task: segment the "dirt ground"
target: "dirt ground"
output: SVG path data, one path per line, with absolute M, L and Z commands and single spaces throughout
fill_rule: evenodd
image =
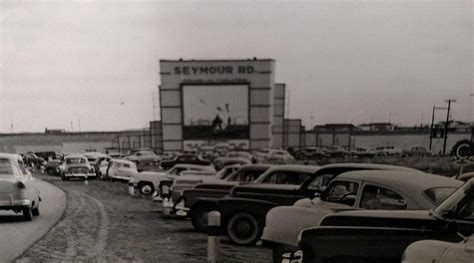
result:
M 161 204 L 144 197 L 133 197 L 128 194 L 127 183 L 92 180 L 86 185 L 82 180 L 74 181 L 62 181 L 57 177 L 39 175 L 38 177 L 59 187 L 65 191 L 67 196 L 67 207 L 63 217 L 51 231 L 18 258 L 18 262 L 82 261 L 87 262 L 114 262 L 121 261 L 144 262 L 206 262 L 207 244 L 207 235 L 195 232 L 190 221 L 162 217 Z M 271 249 L 264 247 L 244 247 L 231 245 L 223 236 L 221 243 L 221 257 L 223 262 L 271 262 Z

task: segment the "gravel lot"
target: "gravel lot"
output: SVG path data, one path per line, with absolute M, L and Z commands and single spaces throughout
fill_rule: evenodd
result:
M 17 261 L 22 262 L 79 261 L 111 262 L 124 261 L 151 262 L 206 262 L 207 244 L 207 235 L 194 232 L 190 221 L 166 218 L 162 216 L 160 203 L 154 203 L 144 197 L 133 197 L 128 195 L 127 184 L 118 182 L 109 182 L 94 180 L 85 185 L 83 181 L 62 181 L 57 177 L 40 175 L 39 178 L 47 181 L 59 187 L 65 191 L 67 196 L 67 207 L 62 219 L 53 227 L 49 233 L 26 251 Z M 223 237 L 221 252 L 223 262 L 271 262 L 271 249 L 263 247 L 242 247 L 232 245 Z

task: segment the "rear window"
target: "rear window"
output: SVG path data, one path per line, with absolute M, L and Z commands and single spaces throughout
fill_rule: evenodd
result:
M 435 203 L 437 205 L 439 204 L 447 198 L 450 194 L 454 192 L 457 188 L 453 187 L 438 187 L 436 188 L 432 188 L 424 191 L 424 195 L 431 201 Z
M 0 159 L 0 175 L 9 175 L 13 174 L 13 169 L 11 164 L 9 160 L 5 159 Z
M 67 158 L 66 161 L 67 164 L 77 164 L 86 163 L 86 160 L 82 158 Z

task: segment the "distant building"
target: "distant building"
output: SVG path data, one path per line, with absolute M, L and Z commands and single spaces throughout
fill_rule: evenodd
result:
M 389 122 L 382 122 L 378 123 L 374 123 L 362 124 L 357 127 L 362 131 L 394 131 L 396 127 L 395 125 Z
M 342 123 L 341 124 L 335 123 L 336 124 L 332 124 L 318 125 L 314 127 L 314 131 L 317 132 L 349 132 L 354 130 L 355 128 L 356 127 L 352 124 L 348 124 Z

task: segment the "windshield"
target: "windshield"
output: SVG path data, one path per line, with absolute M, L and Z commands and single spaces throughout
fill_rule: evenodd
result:
M 455 191 L 447 198 L 437 207 L 434 209 L 434 213 L 437 215 L 442 217 L 451 211 L 455 210 L 456 206 L 463 197 L 469 193 L 473 194 L 474 190 L 473 181 L 468 181 L 457 190 Z

